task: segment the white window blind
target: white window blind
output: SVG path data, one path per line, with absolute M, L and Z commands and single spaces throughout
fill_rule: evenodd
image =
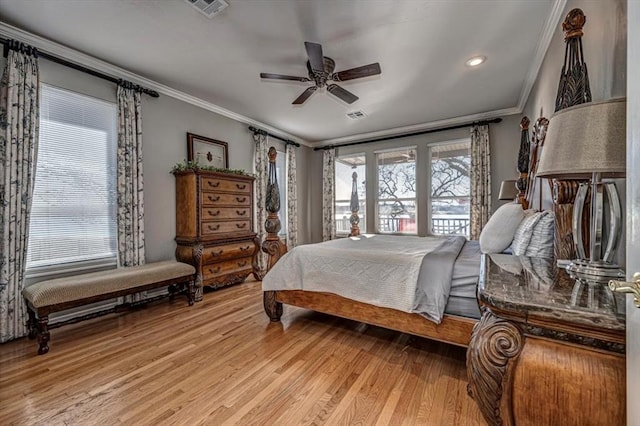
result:
M 42 85 L 41 93 L 39 142 L 34 193 L 30 224 L 27 269 L 102 259 L 116 259 L 116 104 L 50 86 Z

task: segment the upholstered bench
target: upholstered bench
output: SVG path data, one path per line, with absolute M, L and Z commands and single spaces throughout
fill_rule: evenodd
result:
M 84 274 L 38 282 L 24 289 L 22 294 L 27 304 L 29 317 L 28 324 L 29 338 L 38 338 L 38 354 L 46 354 L 49 349 L 48 344 L 50 337 L 49 330 L 62 325 L 117 311 L 122 307 L 147 302 L 148 300 L 120 305 L 77 319 L 49 325 L 48 316 L 52 313 L 85 305 L 161 287 L 168 286 L 172 298 L 177 290 L 178 286 L 186 284 L 188 303 L 192 305 L 195 298 L 195 268 L 188 264 L 170 260 L 137 266 Z

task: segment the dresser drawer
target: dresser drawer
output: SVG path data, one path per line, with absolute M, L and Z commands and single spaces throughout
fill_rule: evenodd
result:
M 201 222 L 201 235 L 206 236 L 221 234 L 243 232 L 252 232 L 250 218 L 245 220 L 239 220 L 221 221 L 217 222 L 213 221 Z
M 252 216 L 252 212 L 250 207 L 240 207 L 242 206 L 234 207 L 220 207 L 210 206 L 208 207 L 203 207 L 201 210 L 201 220 L 206 221 L 214 220 L 237 219 L 250 219 Z
M 244 271 L 252 271 L 252 257 L 245 257 L 232 260 L 225 261 L 209 265 L 203 265 L 202 268 L 203 279 L 205 282 L 209 279 L 228 274 Z
M 252 256 L 256 250 L 256 246 L 252 240 L 239 243 L 233 243 L 226 245 L 221 245 L 213 247 L 205 248 L 203 252 L 202 261 L 203 264 L 209 264 L 222 261 L 227 259 L 242 258 L 248 256 Z
M 203 177 L 201 183 L 201 189 L 204 191 L 208 191 L 212 190 L 217 191 L 242 193 L 250 195 L 251 191 L 251 184 L 246 182 L 241 182 L 229 180 L 223 180 L 215 178 L 207 177 Z
M 201 202 L 202 206 L 219 206 L 223 205 L 230 206 L 251 206 L 251 196 L 248 194 L 240 194 L 222 193 L 214 191 L 203 191 L 201 194 Z

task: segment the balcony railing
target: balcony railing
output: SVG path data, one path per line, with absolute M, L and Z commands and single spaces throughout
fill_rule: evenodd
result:
M 432 218 L 432 231 L 434 234 L 451 235 L 469 235 L 469 229 L 470 221 L 468 217 L 452 216 L 438 216 Z M 415 219 L 409 218 L 389 217 L 379 218 L 379 232 L 386 233 L 409 232 L 415 232 Z M 350 230 L 349 218 L 336 218 L 336 234 L 348 234 Z

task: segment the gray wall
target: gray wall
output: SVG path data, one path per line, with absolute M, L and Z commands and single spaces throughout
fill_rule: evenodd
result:
M 492 208 L 494 212 L 501 204 L 498 199 L 500 185 L 502 180 L 517 178 L 516 165 L 520 139 L 520 132 L 519 128 L 520 116 L 514 115 L 505 117 L 501 123 L 490 125 L 490 138 L 492 182 Z M 418 156 L 417 161 L 426 161 L 428 145 L 435 143 L 469 138 L 470 132 L 468 128 L 459 129 L 368 144 L 341 148 L 337 149 L 337 155 L 342 155 L 354 153 L 367 153 L 367 194 L 375 194 L 375 176 L 374 151 L 397 147 L 412 146 L 418 146 Z M 310 242 L 317 242 L 322 241 L 322 151 L 317 151 L 312 154 L 311 161 L 308 165 L 311 172 L 310 189 L 312 196 L 310 200 L 311 238 Z M 422 211 L 426 211 L 428 191 L 418 189 L 417 202 Z M 427 221 L 419 220 L 418 235 L 427 235 Z M 367 216 L 373 218 L 375 213 L 373 203 L 368 203 L 367 210 Z M 367 226 L 367 232 L 374 232 L 374 221 L 369 220 Z M 424 188 L 426 184 L 419 177 L 418 185 Z
M 584 28 L 583 45 L 585 60 L 588 68 L 590 84 L 593 100 L 597 101 L 625 95 L 626 91 L 626 0 L 569 0 L 565 9 L 565 14 L 576 7 L 582 9 L 586 17 L 586 22 Z M 540 115 L 548 118 L 553 115 L 560 73 L 563 63 L 565 46 L 563 33 L 560 25 L 558 25 L 523 112 L 534 122 Z
M 229 168 L 253 171 L 253 143 L 247 125 L 170 97 L 162 96 L 156 99 L 144 95 L 142 104 L 143 124 L 145 191 L 145 213 L 146 261 L 154 261 L 173 258 L 175 248 L 175 195 L 174 178 L 169 172 L 174 164 L 183 160 L 187 157 L 186 138 L 186 131 L 228 142 L 229 148 Z M 41 82 L 114 102 L 116 89 L 113 84 L 45 60 L 40 60 Z M 309 179 L 306 166 L 312 149 L 304 146 L 298 149 L 298 213 L 299 241 L 304 244 L 310 240 L 310 233 L 308 225 L 309 205 L 307 183 Z
M 584 27 L 583 46 L 584 55 L 588 70 L 593 102 L 626 95 L 627 21 L 627 0 L 569 0 L 565 9 L 565 14 L 576 7 L 582 9 L 586 17 L 586 22 Z M 560 24 L 554 35 L 523 113 L 529 117 L 532 123 L 539 117 L 552 117 L 555 107 L 555 101 L 561 69 L 563 65 L 565 44 Z M 548 184 L 543 182 L 543 210 L 553 207 Z M 623 229 L 623 237 L 619 243 L 617 262 L 624 266 L 625 233 Z M 625 197 L 625 180 L 616 180 L 624 211 Z

